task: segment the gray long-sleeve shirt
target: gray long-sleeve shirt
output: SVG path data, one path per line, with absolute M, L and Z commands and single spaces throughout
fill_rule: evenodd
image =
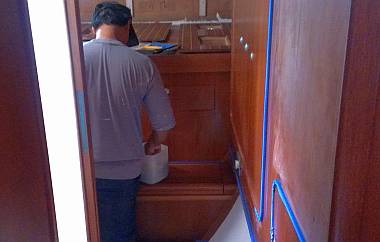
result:
M 96 175 L 98 178 L 113 179 L 129 179 L 137 177 L 141 172 L 141 165 L 139 161 L 144 155 L 142 140 L 141 122 L 140 118 L 142 106 L 145 106 L 154 130 L 163 131 L 173 128 L 175 124 L 174 117 L 167 94 L 166 94 L 158 71 L 149 58 L 138 53 L 116 40 L 96 39 L 84 44 L 84 55 L 85 61 L 87 93 L 89 102 L 89 114 Z

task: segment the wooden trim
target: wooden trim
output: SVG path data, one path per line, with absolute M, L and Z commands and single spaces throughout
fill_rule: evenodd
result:
M 84 92 L 84 108 L 87 137 L 81 137 L 85 138 L 88 145 L 88 150 L 83 150 L 83 140 L 81 140 L 81 164 L 82 174 L 85 205 L 88 240 L 90 242 L 100 242 L 99 235 L 99 228 L 97 212 L 97 205 L 94 170 L 92 163 L 93 159 L 92 155 L 91 136 L 88 119 L 89 120 L 88 116 L 85 110 L 88 110 L 88 105 L 86 93 L 84 91 L 86 86 L 85 81 L 84 63 L 83 50 L 81 36 L 80 14 L 78 1 L 65 0 L 66 14 L 68 29 L 69 40 L 71 55 L 73 76 L 75 91 Z M 79 122 L 79 113 L 78 116 L 78 127 L 80 127 Z M 77 104 L 77 114 L 78 112 L 78 102 Z
M 28 110 L 23 116 L 28 120 L 20 124 L 20 119 L 15 119 L 14 112 L 7 113 L 12 117 L 13 121 L 17 123 L 14 128 L 26 123 L 31 123 L 32 126 L 23 127 L 27 130 L 20 131 L 21 136 L 14 135 L 17 142 L 12 141 L 13 145 L 20 145 L 20 143 L 28 143 L 28 150 L 23 150 L 23 153 L 27 153 L 37 159 L 40 164 L 30 163 L 31 160 L 26 161 L 33 167 L 32 172 L 36 168 L 41 169 L 39 174 L 43 177 L 41 184 L 38 179 L 34 179 L 37 174 L 28 172 L 28 175 L 24 174 L 20 176 L 13 174 L 13 187 L 9 190 L 7 184 L 0 183 L 0 191 L 2 195 L 7 197 L 7 199 L 12 199 L 9 195 L 5 193 L 4 189 L 11 191 L 17 195 L 17 200 L 11 201 L 16 204 L 13 209 L 17 207 L 16 203 L 21 206 L 20 200 L 27 194 L 21 194 L 18 188 L 21 187 L 28 189 L 41 185 L 41 192 L 45 197 L 38 200 L 39 201 L 44 201 L 47 209 L 47 213 L 45 218 L 48 231 L 44 231 L 45 225 L 38 223 L 41 219 L 34 217 L 33 221 L 14 213 L 9 215 L 25 221 L 25 225 L 29 223 L 40 228 L 31 230 L 24 227 L 25 231 L 14 231 L 20 238 L 12 237 L 5 238 L 11 234 L 1 234 L 1 239 L 15 241 L 26 235 L 32 236 L 37 236 L 38 231 L 47 233 L 46 237 L 51 242 L 58 242 L 58 235 L 54 200 L 51 177 L 47 146 L 38 78 L 30 19 L 28 5 L 26 0 L 21 0 L 7 5 L 2 13 L 7 12 L 7 17 L 2 16 L 0 19 L 7 23 L 7 28 L 1 28 L 0 32 L 3 38 L 7 39 L 7 33 L 11 33 L 14 39 L 21 36 L 22 40 L 13 42 L 12 45 L 7 45 L 7 48 L 21 48 L 24 53 L 25 59 L 15 59 L 21 55 L 9 56 L 10 59 L 3 60 L 0 65 L 4 63 L 10 64 L 19 63 L 18 73 L 8 80 L 7 71 L 1 70 L 2 85 L 12 80 L 12 78 L 18 79 L 18 84 L 24 84 L 19 86 L 17 92 L 21 96 L 13 98 L 21 98 L 23 90 L 27 90 L 30 96 L 23 96 L 24 102 L 19 102 L 1 103 L 1 108 L 10 108 L 4 106 L 11 104 L 10 107 L 18 112 L 23 109 Z M 32 201 L 29 198 L 28 207 L 24 207 L 25 211 L 31 208 L 37 201 Z M 16 159 L 20 159 L 19 155 L 16 150 L 7 150 L 6 153 L 13 152 Z M 18 18 L 17 24 L 7 21 L 12 18 Z M 30 106 L 20 106 L 31 100 Z M 20 79 L 24 72 L 28 79 Z M 3 95 L 7 88 L 2 88 L 0 95 Z M 3 212 L 8 212 L 10 208 L 1 208 Z M 1 219 L 3 223 L 9 222 L 3 216 Z M 2 164 L 13 162 L 12 160 L 2 161 Z M 2 138 L 8 134 L 1 131 Z M 3 48 L 0 52 L 1 58 L 5 57 L 3 56 Z M 28 182 L 34 185 L 25 187 Z M 10 172 L 9 167 L 5 165 L 8 169 L 4 172 Z M 6 157 L 6 154 L 2 153 L 2 157 Z M 0 43 L 1 48 L 6 47 Z M 23 46 L 17 43 L 23 42 Z M 0 229 L 0 233 L 6 232 Z M 7 64 L 4 68 L 8 69 Z M 2 123 L 4 119 L 0 118 Z M 33 240 L 30 236 L 28 239 Z M 20 50 L 16 49 L 16 53 Z M 37 194 L 35 190 L 33 193 Z
M 219 215 L 215 220 L 213 224 L 211 225 L 206 233 L 203 237 L 202 240 L 209 241 L 216 232 L 221 225 L 227 217 L 232 208 L 235 203 L 238 196 L 238 192 L 236 189 L 235 192 L 232 196 L 235 198 L 233 199 L 232 199 L 227 203 L 225 205 L 221 211 L 222 211 Z
M 199 73 L 222 72 L 230 72 L 231 66 L 231 57 L 230 53 L 212 53 L 214 54 L 207 53 L 202 54 L 187 54 L 165 55 L 151 56 L 152 61 L 156 64 L 161 74 L 180 73 Z M 210 62 L 210 57 L 212 54 L 212 62 Z M 176 68 L 180 66 L 182 68 Z
M 374 225 L 363 222 L 368 220 L 365 203 L 366 199 L 370 198 L 374 199 L 375 194 L 368 190 L 370 180 L 375 178 L 378 183 L 380 178 L 371 176 L 368 174 L 379 174 L 380 170 L 374 171 L 379 161 L 379 157 L 375 158 L 370 155 L 380 148 L 376 146 L 376 138 L 379 134 L 376 126 L 379 122 L 376 112 L 380 112 L 380 64 L 378 60 L 380 53 L 378 41 L 380 37 L 379 25 L 380 21 L 380 2 L 368 0 L 352 0 L 349 36 L 342 97 L 341 111 L 336 160 L 330 230 L 330 241 L 338 242 L 367 241 L 363 236 L 371 236 L 371 241 L 377 241 L 380 235 L 377 228 L 369 232 L 364 231 Z M 376 216 L 375 211 L 371 211 L 369 216 Z
M 236 194 L 232 194 L 234 195 L 172 195 L 164 196 L 160 195 L 146 196 L 139 196 L 137 197 L 137 201 L 141 202 L 154 201 L 172 201 L 176 202 L 185 201 L 229 201 L 232 199 L 236 198 Z

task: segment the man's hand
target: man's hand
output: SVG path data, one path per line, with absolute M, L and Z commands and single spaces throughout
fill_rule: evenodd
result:
M 154 155 L 161 152 L 161 144 L 166 140 L 168 132 L 166 131 L 153 131 L 144 147 L 145 149 L 145 154 L 148 155 Z
M 148 141 L 145 145 L 145 154 L 148 155 L 153 155 L 157 154 L 161 152 L 161 144 L 157 145 L 153 143 Z

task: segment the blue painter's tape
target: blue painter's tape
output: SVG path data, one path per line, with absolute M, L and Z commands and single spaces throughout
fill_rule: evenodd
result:
M 275 241 L 275 233 L 274 222 L 275 218 L 274 209 L 274 199 L 276 190 L 277 190 L 280 198 L 285 207 L 296 233 L 298 238 L 300 242 L 306 242 L 306 241 L 300 226 L 292 209 L 290 205 L 286 195 L 279 180 L 274 180 L 272 186 L 271 210 L 270 231 L 271 241 Z
M 264 96 L 264 104 L 263 117 L 262 140 L 262 146 L 261 167 L 261 171 L 260 194 L 260 198 L 259 211 L 255 207 L 254 210 L 257 221 L 262 222 L 264 214 L 264 204 L 266 169 L 267 139 L 268 121 L 268 108 L 269 92 L 270 76 L 271 54 L 272 41 L 273 21 L 273 10 L 274 0 L 269 1 L 268 26 L 267 40 L 266 59 L 265 81 Z
M 87 129 L 85 119 L 85 109 L 84 96 L 84 92 L 82 91 L 76 91 L 76 96 L 79 114 L 80 130 L 81 141 L 82 147 L 82 152 L 87 152 L 89 148 L 88 144 L 88 140 Z
M 237 182 L 238 188 L 243 206 L 243 208 L 247 224 L 249 233 L 250 234 L 251 242 L 255 242 L 255 238 L 251 216 L 249 210 L 249 208 L 245 195 L 241 182 L 240 177 L 237 170 L 235 170 L 235 177 Z

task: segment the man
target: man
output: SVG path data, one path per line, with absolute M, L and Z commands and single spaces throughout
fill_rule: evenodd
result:
M 166 139 L 168 131 L 174 127 L 175 123 L 172 110 L 157 69 L 147 57 L 136 52 L 128 47 L 136 38 L 131 23 L 131 11 L 123 5 L 111 2 L 105 2 L 97 5 L 92 18 L 92 26 L 97 38 L 84 45 L 84 53 L 85 61 L 90 123 L 94 156 L 101 240 L 103 242 L 119 242 L 135 241 L 135 206 L 137 189 L 141 170 L 141 159 L 146 154 L 151 155 L 160 152 L 161 143 Z M 151 121 L 153 131 L 144 147 L 142 143 L 140 112 L 142 105 L 145 107 Z

